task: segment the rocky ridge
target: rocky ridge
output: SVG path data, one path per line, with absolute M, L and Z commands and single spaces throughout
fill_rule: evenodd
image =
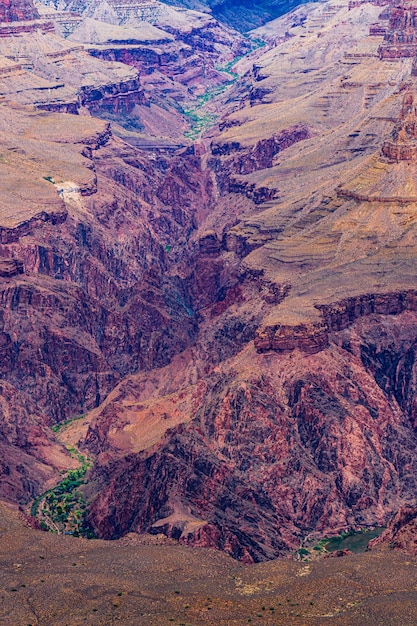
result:
M 401 550 L 409 554 L 415 556 L 417 552 L 416 541 L 416 521 L 417 511 L 416 507 L 411 506 L 409 507 L 402 507 L 390 521 L 385 531 L 377 538 L 370 541 L 369 550 L 384 550 L 388 549 Z

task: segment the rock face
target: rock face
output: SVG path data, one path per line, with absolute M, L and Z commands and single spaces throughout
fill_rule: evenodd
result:
M 42 20 L 33 20 L 30 32 L 20 32 L 20 22 L 5 22 L 0 41 L 2 83 L 1 148 L 7 156 L 1 161 L 2 179 L 0 239 L 1 358 L 2 447 L 5 473 L 0 488 L 0 498 L 23 503 L 38 495 L 62 468 L 72 467 L 74 461 L 56 440 L 49 426 L 95 407 L 125 374 L 164 365 L 194 341 L 198 327 L 198 308 L 226 295 L 230 272 L 214 259 L 197 277 L 198 258 L 188 265 L 193 253 L 192 235 L 209 210 L 213 194 L 211 173 L 202 169 L 203 150 L 170 148 L 170 160 L 159 150 L 150 157 L 113 136 L 108 123 L 94 120 L 86 113 L 125 118 L 146 100 L 135 68 L 116 63 L 106 63 L 87 54 L 79 44 L 69 44 L 49 32 Z M 27 2 L 25 18 L 29 19 L 32 5 Z M 206 295 L 199 293 L 196 283 L 208 290 Z M 85 115 L 68 117 L 63 112 L 75 114 L 81 110 Z M 214 269 L 225 275 L 215 277 Z
M 259 331 L 254 341 L 256 349 L 260 352 L 275 350 L 279 352 L 290 352 L 297 349 L 309 354 L 321 351 L 329 345 L 329 333 L 347 328 L 362 316 L 369 316 L 373 314 L 396 315 L 406 310 L 417 312 L 417 293 L 413 290 L 407 292 L 380 294 L 368 294 L 327 305 L 316 305 L 322 315 L 322 321 L 311 325 L 267 327 Z
M 398 162 L 402 160 L 409 161 L 415 161 L 417 156 L 417 119 L 416 108 L 414 102 L 414 93 L 411 91 L 404 96 L 404 98 L 399 121 L 393 130 L 391 139 L 384 142 L 382 149 L 382 154 L 391 160 Z
M 54 26 L 51 20 L 38 19 L 30 22 L 9 22 L 0 23 L 0 66 L 1 77 L 0 94 L 6 101 L 26 105 L 34 105 L 48 111 L 63 112 L 77 114 L 80 110 L 97 109 L 101 106 L 110 112 L 121 110 L 125 112 L 143 100 L 136 71 L 126 66 L 111 64 L 105 65 L 96 61 L 83 50 L 82 46 L 69 44 L 53 35 Z M 81 70 L 75 74 L 72 69 L 75 64 Z
M 69 20 L 76 14 L 78 22 L 67 39 L 79 47 L 82 43 L 91 56 L 92 67 L 102 65 L 97 60 L 111 62 L 115 67 L 132 68 L 131 74 L 136 76 L 137 85 L 133 88 L 123 81 L 117 91 L 113 81 L 110 90 L 107 85 L 86 85 L 73 113 L 85 105 L 95 115 L 118 123 L 128 131 L 133 131 L 162 138 L 169 144 L 173 140 L 183 143 L 185 130 L 191 133 L 202 99 L 209 98 L 211 90 L 224 89 L 237 78 L 228 67 L 236 58 L 249 52 L 254 44 L 239 33 L 228 28 L 206 13 L 174 8 L 157 1 L 123 3 L 113 0 L 109 3 L 97 0 L 92 3 L 70 2 L 59 5 L 60 9 L 66 8 Z M 54 21 L 58 30 L 62 29 L 64 18 L 62 12 L 47 13 Z
M 32 0 L 5 0 L 1 3 L 0 10 L 0 22 L 6 22 L 29 21 L 37 19 L 40 17 L 38 12 L 33 3 Z
M 218 187 L 223 191 L 242 192 L 251 195 L 257 194 L 257 204 L 265 201 L 273 192 L 269 194 L 267 188 L 262 192 L 259 187 L 239 182 L 239 178 L 233 175 L 244 175 L 273 167 L 275 157 L 281 152 L 292 145 L 311 137 L 311 131 L 306 125 L 300 124 L 273 134 L 270 138 L 258 141 L 254 146 L 246 147 L 236 142 L 216 144 L 214 141 L 211 146 L 211 152 L 214 157 L 224 157 L 212 159 L 210 165 L 217 176 Z
M 417 507 L 402 507 L 390 521 L 385 531 L 377 538 L 372 540 L 369 545 L 369 549 L 375 549 L 379 550 L 388 548 L 404 551 L 414 556 L 417 554 Z
M 384 522 L 389 511 L 395 511 L 404 497 L 413 497 L 415 435 L 412 424 L 413 410 L 408 403 L 413 394 L 414 342 L 412 327 L 415 322 L 415 314 L 404 314 L 396 320 L 380 316 L 359 322 L 352 328 L 337 335 L 338 344 L 308 358 L 296 352 L 288 356 L 246 354 L 245 375 L 239 372 L 243 356 L 205 378 L 205 390 L 190 422 L 170 428 L 160 443 L 139 454 L 131 454 L 117 463 L 105 462 L 108 452 L 106 445 L 89 442 L 89 448 L 99 454 L 94 479 L 100 485 L 99 494 L 90 508 L 90 521 L 103 537 L 115 538 L 129 531 L 164 532 L 186 544 L 217 547 L 244 561 L 255 561 L 273 558 L 299 546 L 300 538 L 314 532 Z M 392 345 L 400 324 L 403 330 L 404 344 Z M 104 412 L 99 423 L 107 423 Z M 114 501 L 119 505 L 110 513 Z
M 33 112 L 31 134 L 48 136 L 47 153 L 54 155 L 51 133 L 56 132 L 56 162 L 41 161 L 41 171 L 50 173 L 40 186 L 56 198 L 59 214 L 52 203 L 49 214 L 38 214 L 10 224 L 4 232 L 0 246 L 1 352 L 1 376 L 23 406 L 35 404 L 40 441 L 49 431 L 48 439 L 54 440 L 47 426 L 95 407 L 121 377 L 130 372 L 166 365 L 177 351 L 182 351 L 192 342 L 198 327 L 194 300 L 187 271 L 182 276 L 170 269 L 187 249 L 187 238 L 194 228 L 196 196 L 201 211 L 209 199 L 199 157 L 179 155 L 168 167 L 164 159 L 154 160 L 151 174 L 148 162 L 134 149 L 112 138 L 105 124 L 80 117 L 71 122 L 72 144 L 60 143 L 68 122 L 62 114 L 50 118 L 50 124 Z M 5 435 L 5 442 L 22 450 L 29 450 L 38 457 L 37 448 L 50 444 L 23 444 L 28 420 L 24 417 L 12 427 L 18 432 L 13 438 Z M 28 499 L 40 489 L 39 483 L 28 489 L 1 492 L 4 498 Z M 62 153 L 66 159 L 66 172 L 75 182 L 61 182 L 58 158 Z M 83 194 L 82 183 L 94 171 L 96 185 Z M 30 182 L 30 155 L 29 166 L 25 172 L 26 157 L 18 163 Z M 197 185 L 187 186 L 182 182 L 188 178 L 200 178 Z M 22 139 L 26 154 L 30 154 L 31 144 Z M 84 136 L 86 126 L 97 133 Z M 16 198 L 10 218 L 17 212 Z M 8 418 L 13 425 L 13 412 L 10 408 Z M 74 169 L 70 174 L 71 149 Z M 24 416 L 30 414 L 31 408 L 25 408 Z
M 320 15 L 321 53 L 311 44 L 311 66 L 299 61 L 306 74 L 314 73 L 316 92 L 311 94 L 311 76 L 298 90 L 294 86 L 294 51 L 306 37 L 303 28 L 266 55 L 252 74 L 266 98 L 259 102 L 249 98 L 223 121 L 211 144 L 210 167 L 215 170 L 218 197 L 250 198 L 257 208 L 219 236 L 210 228 L 199 239 L 199 254 L 215 263 L 235 261 L 239 279 L 224 300 L 203 308 L 195 346 L 148 379 L 136 375 L 123 382 L 93 415 L 83 446 L 97 457 L 91 477 L 96 493 L 89 510 L 89 522 L 99 535 L 113 539 L 129 531 L 163 533 L 186 544 L 217 547 L 246 562 L 270 559 L 298 548 L 303 537 L 383 523 L 402 506 L 415 502 L 415 335 L 414 234 L 404 235 L 404 224 L 413 224 L 416 201 L 414 156 L 410 149 L 414 140 L 413 78 L 409 75 L 411 63 L 389 64 L 377 57 L 378 40 L 366 38 L 379 8 L 367 8 L 367 25 L 362 7 L 356 7 L 365 41 L 346 42 L 345 54 L 334 45 L 339 40 L 334 13 Z M 341 74 L 333 75 L 331 85 L 313 68 L 336 53 Z M 237 320 L 245 320 L 251 339 L 238 330 Z M 385 80 L 363 77 L 371 70 Z M 404 73 L 409 84 L 404 93 Z M 254 194 L 263 194 L 256 205 Z M 346 68 L 354 57 L 353 69 Z
M 387 31 L 384 35 L 384 40 L 379 49 L 379 54 L 381 59 L 396 59 L 404 57 L 414 57 L 417 53 L 417 35 L 416 31 L 417 23 L 417 8 L 411 4 L 406 3 L 391 8 Z

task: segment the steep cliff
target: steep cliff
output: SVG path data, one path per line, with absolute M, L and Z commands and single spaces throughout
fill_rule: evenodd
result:
M 261 2 L 257 0 L 245 0 L 241 3 L 234 0 L 166 0 L 167 4 L 171 4 L 175 6 L 181 6 L 198 10 L 205 9 L 209 9 L 217 19 L 243 32 L 253 29 L 290 11 L 301 3 L 296 0 L 282 1 L 284 0 L 269 0 L 266 2 Z
M 185 254 L 188 238 L 195 228 L 196 197 L 203 212 L 207 181 L 199 174 L 200 182 L 191 188 L 177 182 L 200 171 L 199 158 L 180 155 L 167 166 L 164 160 L 155 159 L 152 167 L 137 151 L 112 137 L 106 124 L 82 117 L 72 119 L 69 131 L 66 116 L 30 113 L 25 117 L 21 110 L 19 120 L 21 127 L 19 152 L 12 150 L 3 171 L 10 185 L 21 190 L 20 196 L 3 194 L 4 205 L 1 244 L 2 355 L 1 376 L 14 387 L 22 402 L 34 401 L 40 414 L 39 423 L 52 424 L 97 405 L 121 376 L 133 371 L 165 364 L 192 341 L 198 326 L 189 289 L 183 276 L 172 270 L 173 263 Z M 2 146 L 5 151 L 13 138 L 6 133 Z M 6 126 L 16 114 L 12 111 L 2 119 Z M 26 194 L 32 199 L 33 206 L 25 204 Z
M 103 537 L 114 538 L 130 531 L 163 532 L 187 544 L 217 547 L 244 561 L 270 559 L 298 547 L 303 536 L 385 522 L 401 503 L 413 498 L 415 469 L 413 411 L 406 399 L 414 394 L 414 314 L 403 314 L 397 319 L 378 315 L 337 334 L 331 347 L 309 358 L 297 351 L 285 356 L 255 354 L 249 347 L 204 377 L 195 388 L 185 387 L 173 395 L 169 387 L 159 403 L 147 397 L 146 388 L 130 383 L 128 396 L 123 386 L 111 403 L 118 416 L 110 421 L 110 406 L 102 410 L 90 428 L 86 441 L 88 448 L 98 454 L 93 478 L 100 493 L 90 508 L 90 522 Z M 159 444 L 139 437 L 149 420 L 156 428 L 159 415 L 167 431 Z M 116 461 L 123 441 L 130 437 L 129 455 Z M 147 449 L 138 454 L 132 439 L 135 432 L 139 447 Z M 104 424 L 111 424 L 111 434 L 102 432 Z M 179 407 L 183 424 L 177 425 Z M 114 501 L 119 505 L 108 514 Z
M 184 133 L 193 134 L 193 129 L 200 121 L 198 109 L 217 92 L 223 92 L 238 76 L 230 69 L 235 60 L 248 53 L 258 44 L 225 26 L 206 13 L 172 8 L 158 1 L 121 3 L 116 0 L 104 3 L 98 0 L 92 3 L 61 3 L 58 11 L 53 10 L 50 2 L 42 11 L 53 21 L 58 32 L 62 32 L 62 25 L 76 18 L 77 22 L 67 37 L 68 61 L 74 63 L 74 50 L 83 47 L 91 56 L 89 77 L 101 67 L 125 72 L 131 67 L 131 81 L 112 82 L 110 89 L 106 82 L 100 85 L 97 80 L 84 86 L 73 113 L 85 106 L 96 116 L 119 124 L 124 130 L 118 130 L 126 139 L 139 140 L 128 136 L 130 132 L 154 136 L 167 145 L 184 143 Z M 67 87 L 73 84 L 75 77 L 59 68 L 53 75 L 65 81 Z M 201 122 L 205 128 L 218 115 L 203 113 Z M 50 80 L 51 63 L 42 63 L 42 76 Z M 80 63 L 78 51 L 76 61 Z M 108 63 L 97 63 L 98 59 Z

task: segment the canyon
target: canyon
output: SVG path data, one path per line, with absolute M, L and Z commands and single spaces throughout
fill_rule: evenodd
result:
M 306 541 L 318 541 L 326 535 L 390 525 L 370 547 L 380 554 L 393 548 L 414 550 L 416 474 L 416 357 L 417 291 L 415 282 L 417 181 L 417 87 L 414 6 L 332 1 L 304 4 L 244 36 L 216 19 L 224 9 L 207 13 L 207 3 L 179 8 L 159 2 L 54 3 L 11 0 L 0 12 L 0 165 L 3 183 L 0 198 L 0 395 L 1 501 L 20 508 L 30 524 L 39 527 L 37 502 L 83 461 L 86 472 L 80 492 L 85 506 L 81 529 L 105 541 L 135 536 L 222 551 L 246 565 L 296 555 Z

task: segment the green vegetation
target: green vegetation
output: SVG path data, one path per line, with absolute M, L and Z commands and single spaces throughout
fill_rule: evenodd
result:
M 310 547 L 302 547 L 296 552 L 296 556 L 303 561 L 307 561 L 314 556 L 334 552 L 340 550 L 348 550 L 353 553 L 360 553 L 365 551 L 370 540 L 380 535 L 384 528 L 380 527 L 375 527 L 370 529 L 363 529 L 358 531 L 352 530 L 340 533 L 339 535 L 331 537 L 325 537 Z
M 342 533 L 338 536 L 328 539 L 324 545 L 327 552 L 333 552 L 339 550 L 343 550 L 347 549 L 353 553 L 360 553 L 365 551 L 370 540 L 380 535 L 384 529 L 381 527 L 376 527 L 372 529 L 365 529 L 357 532 L 353 531 Z
M 68 449 L 72 456 L 80 462 L 80 467 L 68 471 L 64 479 L 55 487 L 49 490 L 37 498 L 33 503 L 31 509 L 32 516 L 38 518 L 43 529 L 60 534 L 69 534 L 91 538 L 95 537 L 85 523 L 86 505 L 81 489 L 84 484 L 85 475 L 92 462 L 74 448 L 70 446 Z
M 309 555 L 309 550 L 308 550 L 305 548 L 300 548 L 298 551 L 298 555 L 302 558 L 303 558 Z
M 184 133 L 185 137 L 192 139 L 194 139 L 201 135 L 204 131 L 214 124 L 218 116 L 200 110 L 203 105 L 203 103 L 198 102 L 195 108 L 191 109 L 184 109 L 183 112 L 189 119 L 192 124 L 192 128 Z M 203 96 L 199 97 L 202 98 Z
M 239 78 L 239 74 L 232 70 L 236 63 L 247 55 L 239 55 L 223 66 L 216 66 L 215 69 L 220 72 L 225 73 L 230 75 L 231 79 L 222 85 L 210 88 L 203 94 L 198 96 L 196 105 L 188 109 L 183 109 L 183 113 L 189 118 L 192 128 L 184 133 L 185 137 L 191 139 L 195 139 L 200 136 L 203 132 L 215 124 L 218 118 L 218 114 L 206 110 L 205 105 L 229 89 Z M 251 50 L 246 54 L 249 54 L 258 48 L 266 45 L 262 39 L 251 39 Z
M 70 418 L 62 422 L 56 424 L 51 427 L 51 430 L 55 433 L 57 433 L 62 429 L 71 423 L 75 421 L 83 419 L 85 416 L 85 414 L 82 414 L 82 415 L 74 417 L 75 418 Z

